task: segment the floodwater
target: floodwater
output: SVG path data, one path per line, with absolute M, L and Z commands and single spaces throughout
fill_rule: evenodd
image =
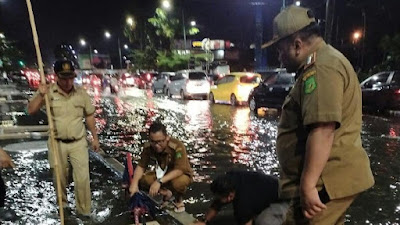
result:
M 196 216 L 202 215 L 210 204 L 212 196 L 209 190 L 209 184 L 214 178 L 230 169 L 238 168 L 261 171 L 267 174 L 278 175 L 278 166 L 275 145 L 279 117 L 275 114 L 260 118 L 253 115 L 247 107 L 232 107 L 228 105 L 210 105 L 208 101 L 200 100 L 183 101 L 179 98 L 171 99 L 145 91 L 133 88 L 122 91 L 118 96 L 95 90 L 90 90 L 96 106 L 97 125 L 101 146 L 109 156 L 114 156 L 120 161 L 124 160 L 126 151 L 132 152 L 134 160 L 139 158 L 142 144 L 147 141 L 147 130 L 152 121 L 159 120 L 166 124 L 168 133 L 185 143 L 195 175 L 195 181 L 186 194 L 186 211 Z M 349 224 L 398 224 L 400 215 L 400 176 L 399 141 L 400 123 L 398 119 L 365 115 L 362 134 L 363 144 L 370 156 L 372 168 L 376 179 L 376 185 L 357 199 L 348 212 L 346 219 Z M 11 152 L 12 156 L 16 162 L 18 168 L 13 171 L 8 170 L 2 174 L 9 187 L 8 198 L 5 209 L 10 208 L 17 218 L 14 222 L 9 222 L 5 224 L 54 224 L 57 218 L 54 190 L 51 184 L 51 176 L 49 172 L 46 152 Z M 127 224 L 128 218 L 123 192 L 120 188 L 120 178 L 91 157 L 91 172 L 93 199 L 94 219 L 84 222 L 74 217 L 73 211 L 70 224 Z M 217 224 L 233 224 L 228 215 L 225 221 Z M 73 208 L 73 192 L 68 198 Z M 9 146 L 3 140 L 0 146 Z M 24 115 L 20 116 L 19 121 L 23 121 Z

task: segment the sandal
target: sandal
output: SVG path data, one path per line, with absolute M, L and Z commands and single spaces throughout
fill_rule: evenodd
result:
M 179 203 L 174 203 L 174 212 L 176 213 L 180 213 L 185 212 L 185 206 L 183 202 Z

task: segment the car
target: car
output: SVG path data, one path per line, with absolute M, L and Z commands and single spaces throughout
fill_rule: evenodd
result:
M 385 71 L 373 75 L 364 80 L 360 85 L 362 92 L 362 97 L 363 107 L 366 109 L 371 109 L 381 111 L 392 109 L 396 110 L 400 110 L 400 71 Z
M 167 86 L 167 96 L 171 97 L 174 95 L 180 95 L 182 99 L 195 98 L 199 97 L 205 100 L 208 99 L 208 95 L 210 92 L 210 82 L 208 77 L 205 72 L 196 70 L 182 70 L 176 72 L 176 75 L 171 77 L 170 80 L 171 81 Z
M 215 102 L 228 103 L 234 106 L 243 104 L 248 102 L 249 95 L 253 88 L 259 85 L 261 81 L 261 75 L 257 73 L 243 72 L 234 72 L 224 76 L 215 82 L 210 91 L 209 98 L 210 102 L 213 103 Z
M 168 83 L 170 82 L 170 78 L 173 76 L 175 76 L 175 73 L 173 72 L 161 72 L 161 73 L 154 77 L 153 79 L 152 89 L 153 93 L 156 93 L 160 91 L 164 94 L 166 94 L 167 88 Z
M 19 85 L 20 86 L 28 87 L 32 89 L 36 89 L 39 87 L 40 81 L 40 75 L 38 71 L 34 69 L 22 69 L 22 70 L 11 73 L 11 75 L 10 77 L 12 82 Z
M 260 107 L 273 108 L 280 109 L 286 97 L 294 85 L 295 81 L 295 73 L 277 72 L 276 74 L 272 75 L 261 83 L 258 87 L 254 88 L 250 95 L 248 104 L 251 111 L 256 112 Z
M 123 73 L 120 78 L 120 82 L 123 87 L 133 87 L 137 85 L 135 81 L 138 78 L 135 78 L 134 74 L 127 73 Z
M 100 74 L 91 74 L 88 76 L 89 80 L 89 85 L 93 87 L 98 87 L 96 88 L 102 87 L 102 78 L 99 78 L 103 76 Z
M 56 74 L 55 73 L 51 73 L 46 75 L 46 79 L 47 83 L 55 83 L 56 81 Z
M 151 87 L 152 85 L 153 78 L 159 73 L 155 72 L 143 72 L 145 73 L 141 73 L 138 82 L 138 87 L 141 89 L 146 89 Z

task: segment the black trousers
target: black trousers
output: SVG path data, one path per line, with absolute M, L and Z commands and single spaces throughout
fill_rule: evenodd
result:
M 2 178 L 0 173 L 0 207 L 4 207 L 5 197 L 6 195 L 6 191 L 3 179 Z

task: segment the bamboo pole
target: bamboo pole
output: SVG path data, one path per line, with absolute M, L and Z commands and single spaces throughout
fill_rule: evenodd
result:
M 56 174 L 56 184 L 57 192 L 56 192 L 58 199 L 59 209 L 60 215 L 61 225 L 64 225 L 64 214 L 62 202 L 60 175 L 59 161 L 59 157 L 58 144 L 55 139 L 54 126 L 51 112 L 50 107 L 50 100 L 48 94 L 45 94 L 45 103 L 50 132 L 50 139 L 51 147 L 48 151 L 52 151 L 55 172 Z M 41 80 L 41 84 L 46 85 L 46 80 L 44 74 L 44 70 L 42 58 L 40 50 L 37 31 L 33 12 L 31 2 L 30 0 L 26 0 L 29 16 L 33 37 L 37 58 Z

